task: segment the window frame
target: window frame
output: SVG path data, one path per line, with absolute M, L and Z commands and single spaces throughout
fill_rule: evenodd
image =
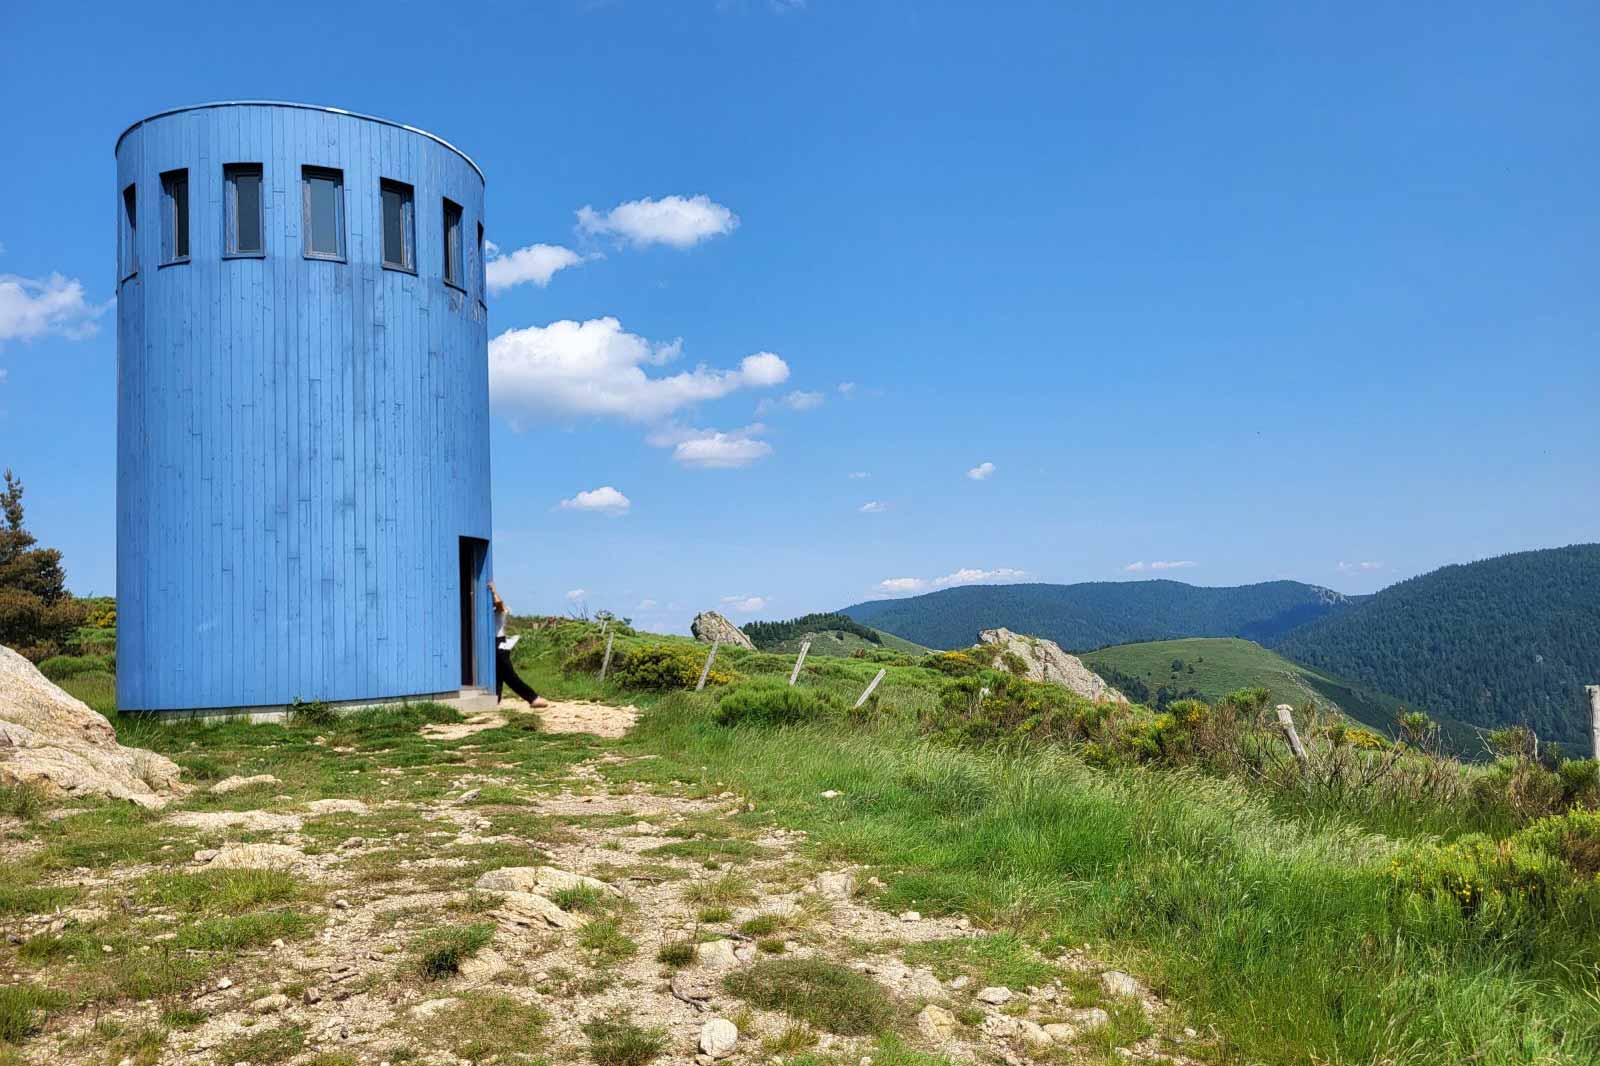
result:
M 192 217 L 192 202 L 187 168 L 176 168 L 160 173 L 159 180 L 161 195 L 161 257 L 158 267 L 186 264 L 191 260 L 193 236 Z M 180 216 L 175 189 L 182 186 L 182 211 Z M 180 224 L 185 247 L 182 253 L 178 251 Z
M 486 232 L 484 222 L 480 219 L 477 223 L 477 258 L 478 268 L 478 303 L 486 309 L 487 303 L 486 254 Z
M 264 165 L 260 163 L 240 162 L 223 164 L 224 202 L 224 236 L 222 259 L 248 258 L 264 258 L 266 254 L 265 196 Z M 245 174 L 257 178 L 257 229 L 261 245 L 254 250 L 238 248 L 240 222 L 237 188 L 237 179 Z
M 137 209 L 138 203 L 137 182 L 130 182 L 120 191 L 118 208 L 119 220 L 118 274 L 120 283 L 138 275 L 138 228 Z
M 462 206 L 446 197 L 442 199 L 442 277 L 444 284 L 465 293 L 465 271 L 463 239 L 464 213 Z M 452 220 L 454 221 L 455 243 L 453 257 L 451 243 Z
M 417 275 L 417 263 L 415 229 L 415 186 L 397 179 L 380 178 L 379 187 L 379 223 L 380 262 L 383 269 Z M 388 234 L 385 201 L 385 195 L 392 191 L 401 194 L 401 236 L 403 261 L 391 260 L 388 256 L 387 238 Z
M 347 245 L 344 185 L 344 174 L 343 169 L 305 164 L 302 168 L 302 236 L 303 256 L 308 259 L 332 262 L 347 262 Z M 334 253 L 314 249 L 312 244 L 313 216 L 311 187 L 314 179 L 333 180 L 336 192 L 334 203 L 334 225 L 337 248 Z

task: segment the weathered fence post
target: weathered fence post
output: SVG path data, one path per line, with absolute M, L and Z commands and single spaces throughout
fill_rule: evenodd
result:
M 855 703 L 853 709 L 860 709 L 886 675 L 886 669 L 881 668 L 861 694 Z
M 795 685 L 807 654 L 811 645 L 811 640 L 803 640 L 788 683 L 791 687 Z
M 599 680 L 603 683 L 606 678 L 612 657 L 613 649 L 614 634 L 608 634 L 602 665 L 599 676 Z
M 1600 762 L 1600 685 L 1586 686 L 1586 691 L 1589 697 L 1591 714 L 1591 732 L 1594 758 Z
M 695 691 L 702 691 L 705 685 L 720 644 L 720 639 L 715 639 L 699 677 Z
M 1285 735 L 1292 753 L 1304 771 L 1308 766 L 1309 760 L 1306 751 L 1298 735 L 1293 718 L 1291 705 L 1281 704 L 1276 706 L 1276 711 L 1279 723 Z

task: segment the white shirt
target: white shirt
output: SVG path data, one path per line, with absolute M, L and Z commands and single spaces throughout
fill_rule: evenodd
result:
M 497 640 L 502 640 L 506 635 L 506 631 L 509 614 L 508 610 L 497 609 L 494 613 Z

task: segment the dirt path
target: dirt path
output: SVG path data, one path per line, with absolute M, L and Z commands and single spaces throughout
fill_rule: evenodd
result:
M 444 790 L 426 801 L 261 803 L 262 809 L 211 817 L 175 813 L 170 824 L 203 834 L 188 870 L 280 869 L 313 887 L 302 909 L 320 927 L 311 936 L 238 950 L 218 976 L 180 1001 L 190 1021 L 125 1066 L 177 1063 L 429 1063 L 588 1061 L 596 1019 L 638 1027 L 660 1043 L 659 1063 L 710 1063 L 702 1044 L 730 1063 L 764 1063 L 801 1052 L 856 1066 L 883 1045 L 840 1021 L 854 1002 L 884 1004 L 882 1018 L 906 1042 L 961 1062 L 1100 1061 L 1120 1046 L 1125 1057 L 1182 1062 L 1183 1033 L 1160 1035 L 1167 1010 L 1137 983 L 1072 950 L 1046 960 L 1016 937 L 984 935 L 963 917 L 888 913 L 872 904 L 883 885 L 869 871 L 819 863 L 802 833 L 770 826 L 735 792 L 636 783 L 640 760 L 605 752 L 552 773 L 520 764 L 516 738 L 488 749 L 528 717 L 510 700 L 497 712 L 425 734 L 467 755 Z M 31 1063 L 102 1062 L 107 1019 L 125 1032 L 157 1024 L 179 1007 L 167 1000 L 70 1015 L 23 1052 Z M 560 703 L 540 715 L 544 732 L 586 731 L 615 738 L 632 726 L 638 711 L 592 703 Z M 803 1021 L 770 1008 L 797 995 L 785 980 L 834 981 L 839 966 L 859 983 L 843 1003 L 825 1003 Z M 425 973 L 426 945 L 460 935 L 464 949 Z M 106 870 L 109 900 L 150 867 Z M 152 931 L 165 916 L 159 911 L 142 916 Z M 382 771 L 398 782 L 411 770 Z

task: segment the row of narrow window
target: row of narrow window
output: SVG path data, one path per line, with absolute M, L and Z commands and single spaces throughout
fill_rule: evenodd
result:
M 304 254 L 306 258 L 345 261 L 345 233 L 343 171 L 306 165 L 302 170 L 302 223 Z M 261 257 L 266 254 L 262 165 L 242 163 L 224 165 L 224 257 Z M 414 187 L 385 177 L 379 184 L 382 218 L 382 266 L 416 274 Z M 161 173 L 161 265 L 190 261 L 190 201 L 187 169 Z M 441 198 L 442 276 L 445 283 L 465 291 L 462 206 L 446 198 Z M 120 249 L 120 277 L 124 280 L 137 272 L 137 185 L 131 183 L 122 191 L 122 219 Z M 480 301 L 484 297 L 484 227 L 480 221 L 477 230 Z

